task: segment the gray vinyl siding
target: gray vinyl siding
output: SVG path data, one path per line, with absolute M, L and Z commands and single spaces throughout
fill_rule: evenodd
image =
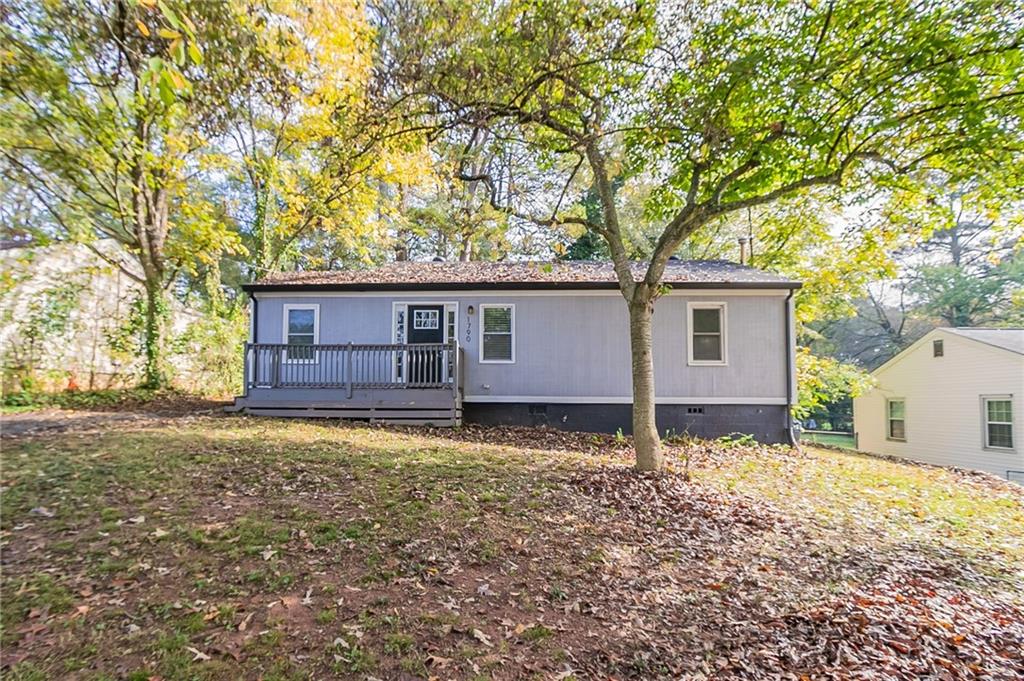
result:
M 575 398 L 623 400 L 631 395 L 628 317 L 625 303 L 619 294 L 533 294 L 418 292 L 414 294 L 258 294 L 258 343 L 284 343 L 282 312 L 284 304 L 320 304 L 319 343 L 392 343 L 392 303 L 397 302 L 457 302 L 457 336 L 465 352 L 465 393 L 467 402 L 479 397 Z M 654 310 L 654 346 L 657 396 L 662 399 L 703 398 L 725 399 L 738 403 L 743 399 L 785 401 L 786 392 L 786 358 L 793 350 L 785 345 L 785 290 L 753 295 L 683 294 L 675 292 L 658 300 Z M 687 359 L 687 301 L 726 303 L 727 366 L 689 366 Z M 515 304 L 515 364 L 483 364 L 478 361 L 481 304 Z M 467 313 L 469 305 L 475 308 L 473 316 Z

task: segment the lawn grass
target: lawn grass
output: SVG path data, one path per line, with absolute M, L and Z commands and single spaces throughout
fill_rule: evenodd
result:
M 986 476 L 977 476 L 979 480 L 938 467 L 897 462 L 866 455 L 805 446 L 806 458 L 762 457 L 748 459 L 723 468 L 698 472 L 698 477 L 711 484 L 772 500 L 806 516 L 827 521 L 842 532 L 861 531 L 902 542 L 913 540 L 938 548 L 945 546 L 952 551 L 1000 557 L 1000 566 L 1011 566 L 1013 571 L 1024 571 L 1024 509 L 1020 494 L 1011 483 L 992 488 Z
M 851 434 L 841 433 L 803 432 L 800 437 L 802 444 L 813 445 L 824 445 L 849 449 L 856 449 L 855 437 Z
M 1024 502 L 1015 487 L 942 470 L 832 451 L 714 447 L 691 459 L 692 483 L 678 474 L 655 480 L 627 474 L 621 448 L 582 438 L 564 440 L 486 430 L 446 433 L 266 419 L 198 417 L 134 422 L 4 441 L 1 534 L 4 552 L 2 641 L 9 678 L 409 678 L 550 678 L 557 675 L 678 676 L 703 668 L 736 677 L 753 668 L 779 672 L 781 661 L 747 657 L 765 634 L 753 622 L 779 635 L 782 612 L 805 618 L 892 580 L 919 583 L 995 609 L 1021 607 L 1024 578 Z M 814 671 L 815 635 L 807 641 L 803 661 L 785 663 L 798 671 Z M 801 650 L 803 630 L 786 623 L 793 650 Z M 955 623 L 952 634 L 973 641 L 973 625 Z M 671 467 L 683 468 L 682 450 L 670 451 Z M 899 664 L 917 664 L 927 656 L 908 654 Z

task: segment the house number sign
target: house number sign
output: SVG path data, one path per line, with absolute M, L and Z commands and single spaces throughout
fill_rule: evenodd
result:
M 468 345 L 471 341 L 471 318 L 467 313 L 466 322 L 466 331 L 465 340 Z

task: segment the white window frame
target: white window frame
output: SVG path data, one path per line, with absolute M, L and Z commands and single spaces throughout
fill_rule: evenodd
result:
M 1005 394 L 1001 395 L 981 395 L 982 423 L 982 444 L 984 449 L 1009 452 L 1016 451 L 1016 441 L 1013 417 L 1014 411 L 1013 398 L 1013 394 Z M 992 445 L 989 441 L 989 431 L 988 427 L 990 424 L 1005 425 L 1010 425 L 1011 446 L 1007 447 L 999 445 Z M 991 401 L 1006 401 L 1010 403 L 1010 422 L 998 421 L 990 421 L 988 417 L 988 403 Z
M 907 407 L 907 402 L 906 398 L 900 397 L 894 397 L 885 399 L 885 412 L 884 416 L 885 434 L 885 439 L 894 442 L 907 442 L 908 438 L 907 424 L 908 420 Z M 904 434 L 902 438 L 893 437 L 891 433 L 891 420 L 890 403 L 895 402 L 903 402 L 903 418 L 898 420 L 903 420 L 903 432 Z
M 320 334 L 320 304 L 304 303 L 302 304 L 283 304 L 282 332 L 282 344 L 289 345 L 289 315 L 292 310 L 312 310 L 314 313 L 313 345 L 319 344 Z M 282 353 L 282 362 L 289 364 L 309 364 L 318 363 L 319 359 L 319 352 L 314 352 L 311 359 L 289 358 L 286 348 Z
M 727 303 L 723 302 L 687 301 L 687 336 L 688 365 L 693 366 L 728 366 Z M 694 358 L 694 311 L 699 309 L 716 309 L 720 311 L 720 322 L 721 360 L 699 360 Z
M 412 330 L 429 330 L 440 329 L 441 319 L 437 310 L 427 310 L 419 309 L 414 311 Z M 419 320 L 417 317 L 420 313 L 424 313 L 424 319 L 428 318 L 433 321 L 433 326 L 428 326 L 424 325 L 422 326 L 418 325 Z
M 514 364 L 516 361 L 516 308 L 515 304 L 500 303 L 485 303 L 479 305 L 480 316 L 479 319 L 479 337 L 478 341 L 479 347 L 478 362 L 481 364 Z M 485 310 L 490 308 L 505 309 L 510 309 L 510 333 L 511 359 L 484 359 L 485 314 Z

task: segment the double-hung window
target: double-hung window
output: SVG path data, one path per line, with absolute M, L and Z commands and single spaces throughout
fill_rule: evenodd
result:
M 1014 445 L 1013 438 L 1013 411 L 1012 398 L 1008 396 L 987 396 L 982 398 L 982 403 L 984 423 L 984 444 L 985 448 L 1013 449 Z
M 319 341 L 319 305 L 311 304 L 300 305 L 296 304 L 285 304 L 284 309 L 284 340 L 288 347 L 285 352 L 286 362 L 316 362 L 316 353 L 312 347 L 301 347 L 316 345 Z
M 515 363 L 515 306 L 510 304 L 481 304 L 481 308 L 480 363 Z
M 690 302 L 688 306 L 688 360 L 690 365 L 725 365 L 727 361 L 726 332 L 726 303 L 698 303 Z
M 887 439 L 898 441 L 906 441 L 906 424 L 905 403 L 905 399 L 888 399 L 886 402 L 887 419 L 886 428 L 886 433 Z

